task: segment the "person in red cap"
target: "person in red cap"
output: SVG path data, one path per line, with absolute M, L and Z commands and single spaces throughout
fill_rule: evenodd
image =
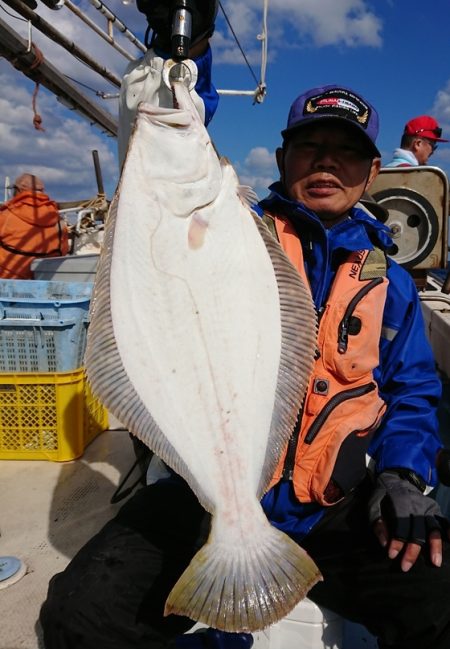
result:
M 400 147 L 395 149 L 392 160 L 384 166 L 389 167 L 408 167 L 413 166 L 426 165 L 430 156 L 436 151 L 439 142 L 448 142 L 449 140 L 442 138 L 442 130 L 437 121 L 431 116 L 424 115 L 411 119 L 406 125 L 401 140 Z
M 6 279 L 32 279 L 31 263 L 36 258 L 67 255 L 69 248 L 67 226 L 61 221 L 57 205 L 44 191 L 44 185 L 41 179 L 32 174 L 24 173 L 15 180 L 13 185 L 14 195 L 10 200 L 0 205 L 0 277 Z

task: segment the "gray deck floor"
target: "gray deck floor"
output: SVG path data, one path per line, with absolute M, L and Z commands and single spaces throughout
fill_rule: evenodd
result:
M 66 463 L 59 463 L 40 461 L 0 461 L 0 556 L 12 555 L 21 559 L 27 566 L 27 572 L 18 582 L 0 590 L 0 649 L 42 649 L 40 630 L 36 624 L 40 607 L 45 598 L 50 577 L 64 568 L 70 559 L 88 538 L 106 522 L 121 505 L 110 505 L 110 499 L 115 489 L 134 461 L 134 456 L 131 443 L 123 439 L 129 435 L 120 430 L 102 432 L 88 447 L 80 459 Z

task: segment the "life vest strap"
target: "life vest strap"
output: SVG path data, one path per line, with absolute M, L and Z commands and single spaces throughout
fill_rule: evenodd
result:
M 61 244 L 62 238 L 62 230 L 60 221 L 58 221 L 58 233 L 59 243 L 58 247 L 54 250 L 43 253 L 35 252 L 31 252 L 18 249 L 11 246 L 0 239 L 0 247 L 1 247 L 11 253 L 21 255 L 27 257 L 39 258 L 43 258 L 51 256 L 62 256 Z

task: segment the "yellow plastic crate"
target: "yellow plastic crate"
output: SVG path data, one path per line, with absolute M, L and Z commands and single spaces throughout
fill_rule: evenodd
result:
M 0 373 L 0 459 L 70 461 L 82 455 L 87 445 L 100 433 L 108 428 L 108 417 L 106 409 L 92 394 L 83 367 L 69 372 L 53 373 Z

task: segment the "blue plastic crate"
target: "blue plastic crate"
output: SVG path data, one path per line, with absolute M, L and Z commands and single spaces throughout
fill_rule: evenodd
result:
M 69 371 L 82 366 L 89 320 L 89 312 L 93 283 L 27 280 L 0 280 L 0 372 L 60 372 Z

